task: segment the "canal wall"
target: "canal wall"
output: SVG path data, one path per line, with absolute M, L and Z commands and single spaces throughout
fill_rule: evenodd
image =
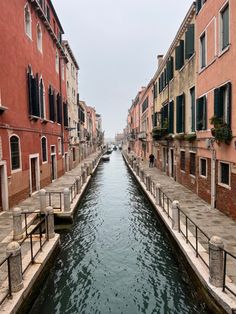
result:
M 167 229 L 185 258 L 188 264 L 191 268 L 208 295 L 213 299 L 219 309 L 219 313 L 223 312 L 230 313 L 236 313 L 236 304 L 235 297 L 228 293 L 222 291 L 222 287 L 218 287 L 212 284 L 212 283 L 206 261 L 209 257 L 207 250 L 204 246 L 198 243 L 198 251 L 201 258 L 195 254 L 197 253 L 193 248 L 193 243 L 194 239 L 193 230 L 187 230 L 188 240 L 183 235 L 180 231 L 181 228 L 176 226 L 175 223 L 181 224 L 179 218 L 175 219 L 176 211 L 172 210 L 173 204 L 169 204 L 169 199 L 164 195 L 159 195 L 157 191 L 159 187 L 154 184 L 145 169 L 141 167 L 139 160 L 134 160 L 133 156 L 123 152 L 123 157 L 129 169 L 144 192 L 156 210 L 157 214 L 161 218 Z
M 12 293 L 11 297 L 6 299 L 0 308 L 0 313 L 26 313 L 36 296 L 38 288 L 45 278 L 45 274 L 48 272 L 50 267 L 59 247 L 60 241 L 60 236 L 54 232 L 54 226 L 53 217 L 59 217 L 61 222 L 68 219 L 72 220 L 78 204 L 89 185 L 90 181 L 96 170 L 100 162 L 102 152 L 99 152 L 90 159 L 81 166 L 76 168 L 66 176 L 62 177 L 58 180 L 58 190 L 54 187 L 53 194 L 61 196 L 60 191 L 63 184 L 68 187 L 63 190 L 66 190 L 68 198 L 64 197 L 62 204 L 64 206 L 59 209 L 53 210 L 53 206 L 47 206 L 52 204 L 48 204 L 46 191 L 41 189 L 39 197 L 40 210 L 44 212 L 50 209 L 50 213 L 52 216 L 52 222 L 47 222 L 47 231 L 49 235 L 48 239 L 39 251 L 32 261 L 32 248 L 28 247 L 21 250 L 18 262 L 18 265 L 14 264 L 11 268 L 10 280 L 15 281 L 16 273 L 16 269 L 20 276 L 18 276 L 21 280 L 19 291 Z M 15 253 L 14 251 L 12 257 L 12 262 L 15 263 Z M 12 244 L 19 246 L 18 242 L 12 242 Z M 36 238 L 34 239 L 35 235 L 32 236 L 33 245 Z M 72 182 L 74 182 L 74 187 L 70 188 Z M 12 240 L 12 234 L 7 237 Z M 19 235 L 19 237 L 22 240 L 23 234 Z M 23 227 L 19 228 L 23 233 Z M 31 262 L 28 266 L 28 264 L 31 259 Z M 6 286 L 8 284 L 6 279 Z

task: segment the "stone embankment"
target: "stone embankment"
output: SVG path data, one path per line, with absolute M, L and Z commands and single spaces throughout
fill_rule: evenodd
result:
M 43 277 L 43 273 L 49 262 L 54 256 L 59 244 L 60 236 L 55 233 L 54 222 L 54 217 L 60 217 L 60 221 L 69 220 L 73 220 L 73 216 L 79 201 L 87 187 L 91 178 L 99 163 L 102 153 L 103 152 L 99 151 L 89 156 L 79 165 L 31 197 L 18 204 L 18 206 L 11 211 L 0 215 L 0 222 L 3 227 L 0 234 L 0 313 L 15 313 L 24 306 L 28 302 L 28 298 L 38 283 L 38 279 Z
M 235 251 L 236 237 L 236 222 L 224 215 L 216 209 L 211 209 L 210 206 L 190 191 L 172 179 L 162 173 L 156 168 L 149 168 L 148 163 L 144 162 L 133 154 L 123 152 L 123 156 L 127 164 L 137 181 L 152 203 L 160 217 L 181 250 L 187 261 L 199 279 L 206 292 L 211 295 L 218 305 L 228 313 L 236 313 L 236 256 Z

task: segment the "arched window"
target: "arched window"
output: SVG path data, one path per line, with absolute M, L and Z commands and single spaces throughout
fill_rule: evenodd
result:
M 43 80 L 44 79 L 40 78 L 39 85 L 39 103 L 40 117 L 43 118 L 45 117 L 45 90 Z
M 46 137 L 42 137 L 41 141 L 42 157 L 42 162 L 47 162 L 47 141 Z
M 59 73 L 59 57 L 58 50 L 56 50 L 56 58 L 55 62 L 56 68 L 56 72 Z
M 14 136 L 11 136 L 10 141 L 11 159 L 11 166 L 12 170 L 16 170 L 21 168 L 20 161 L 20 146 L 19 139 L 16 135 L 12 135 Z
M 38 49 L 42 54 L 42 32 L 40 24 L 38 24 L 37 27 L 37 45 Z
M 26 34 L 31 38 L 32 38 L 32 24 L 31 15 L 30 8 L 28 4 L 26 4 L 24 10 L 24 14 L 25 30 Z

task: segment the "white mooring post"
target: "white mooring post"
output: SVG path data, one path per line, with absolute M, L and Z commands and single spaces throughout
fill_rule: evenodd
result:
M 16 292 L 20 291 L 23 287 L 22 267 L 21 254 L 21 246 L 17 243 L 19 242 L 10 242 L 7 247 L 6 252 L 7 258 L 9 255 L 9 270 L 10 274 L 11 290 L 12 292 Z
M 21 240 L 23 237 L 22 218 L 22 212 L 21 208 L 18 207 L 13 209 L 13 240 L 16 241 Z
M 161 206 L 160 194 L 161 186 L 158 182 L 156 185 L 156 204 L 159 206 Z
M 65 188 L 64 191 L 64 210 L 65 212 L 70 211 L 70 190 L 67 188 Z
M 47 238 L 50 239 L 54 238 L 55 234 L 54 221 L 54 211 L 52 206 L 47 206 L 49 207 L 46 207 L 47 222 Z
M 173 201 L 171 206 L 172 210 L 172 229 L 175 230 L 179 230 L 179 223 L 180 225 L 179 216 L 179 202 L 175 200 L 176 201 Z
M 224 269 L 224 254 L 223 250 L 224 248 L 224 244 L 221 238 L 217 236 L 212 236 L 209 242 L 209 272 L 210 276 L 209 280 L 212 285 L 216 287 L 223 287 Z
M 41 212 L 45 212 L 46 208 L 46 191 L 45 189 L 41 189 L 39 192 L 40 202 L 40 210 Z

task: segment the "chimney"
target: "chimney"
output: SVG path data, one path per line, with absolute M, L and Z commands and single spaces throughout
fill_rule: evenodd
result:
M 163 60 L 163 55 L 158 55 L 157 58 L 158 64 L 158 68 L 159 68 Z

